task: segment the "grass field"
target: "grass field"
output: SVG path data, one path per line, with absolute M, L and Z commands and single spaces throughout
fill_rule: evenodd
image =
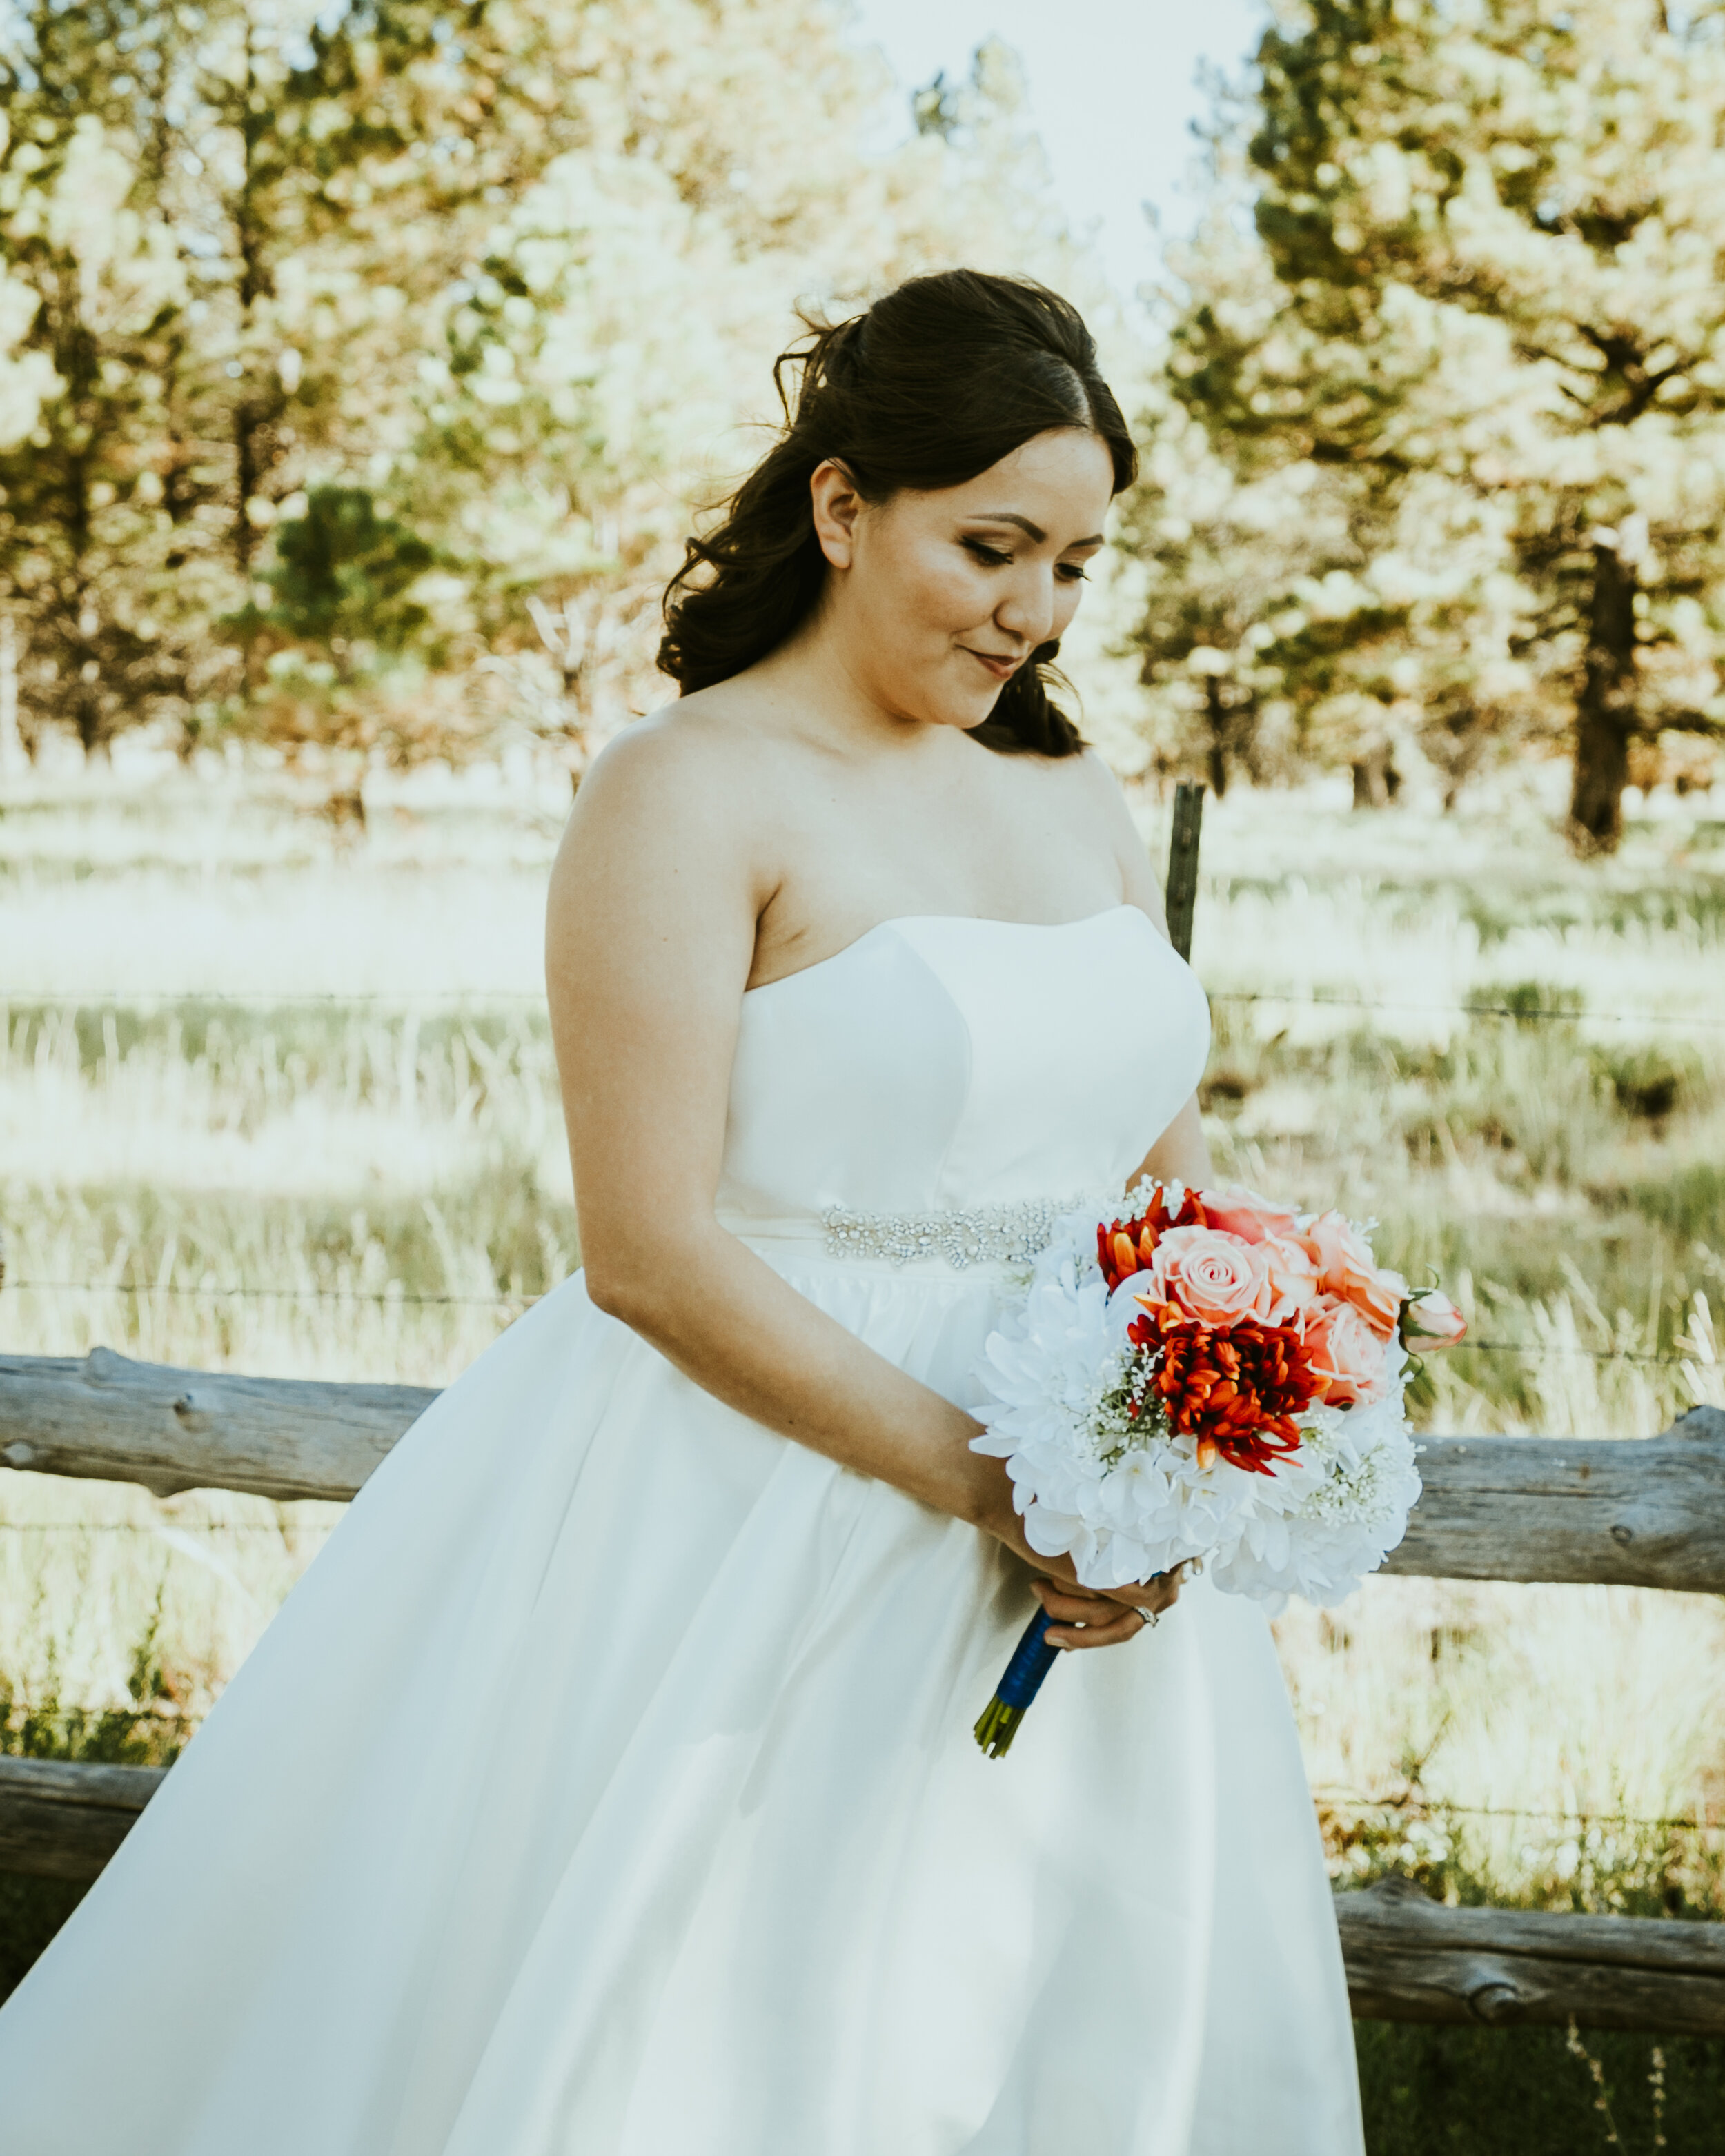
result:
M 567 793 L 523 771 L 379 786 L 364 840 L 343 842 L 280 780 L 152 769 L 37 788 L 0 812 L 0 1348 L 74 1355 L 98 1342 L 155 1360 L 280 1374 L 444 1382 L 578 1258 L 548 1040 L 536 993 L 542 883 Z M 1409 810 L 1358 818 L 1322 788 L 1230 799 L 1208 810 L 1194 960 L 1214 1001 L 1217 1040 L 1204 1097 L 1219 1163 L 1263 1188 L 1377 1217 L 1379 1252 L 1416 1276 L 1434 1266 L 1470 1314 L 1470 1345 L 1430 1366 L 1416 1409 L 1431 1430 L 1644 1435 L 1725 1393 L 1725 813 L 1702 796 L 1644 808 L 1613 863 L 1576 865 L 1531 788 L 1447 819 Z M 1707 1597 L 1379 1580 L 1339 1613 L 1289 1612 L 1278 1629 L 1337 1878 L 1408 1868 L 1448 1897 L 1719 1917 L 1725 1857 L 1725 1611 Z M 325 1535 L 335 1509 L 206 1493 L 159 1502 L 135 1489 L 0 1477 L 0 1699 L 12 1747 L 164 1758 L 196 1724 Z M 1362 2038 L 1374 2154 L 1606 2147 L 1588 2067 L 1540 2036 L 1370 2030 Z M 1725 2150 L 1725 2082 L 1710 2048 L 1670 2046 L 1669 2145 Z M 1602 2048 L 1628 2147 L 1651 2146 L 1648 2041 L 1623 2037 Z M 0 1881 L 0 1959 L 16 1969 L 65 1902 L 54 1891 Z M 1497 2058 L 1517 2058 L 1548 2097 L 1545 2112 L 1498 2103 L 1452 2138 Z M 1147 839 L 1165 845 L 1165 812 L 1144 803 Z

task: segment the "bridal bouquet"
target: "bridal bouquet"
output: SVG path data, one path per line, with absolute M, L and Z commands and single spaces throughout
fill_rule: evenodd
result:
M 1028 1543 L 1041 1555 L 1070 1555 L 1081 1584 L 1104 1590 L 1199 1564 L 1219 1588 L 1278 1606 L 1291 1593 L 1326 1606 L 1341 1599 L 1399 1543 L 1421 1488 L 1401 1396 L 1409 1354 L 1459 1340 L 1464 1322 L 1436 1290 L 1417 1292 L 1373 1258 L 1365 1229 L 1335 1211 L 1303 1215 L 1242 1190 L 1204 1191 L 1149 1180 L 1130 1193 L 1123 1215 L 1071 1214 L 1040 1257 L 1022 1309 L 986 1343 L 977 1450 L 1005 1459 Z M 975 1731 L 990 1756 L 1003 1754 L 1056 1654 L 1043 1638 L 1050 1620 L 1038 1613 Z

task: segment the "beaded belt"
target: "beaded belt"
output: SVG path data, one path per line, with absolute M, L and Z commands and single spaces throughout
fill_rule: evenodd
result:
M 915 1263 L 939 1263 L 958 1271 L 978 1265 L 1028 1265 L 1049 1245 L 1056 1223 L 1084 1201 L 1071 1198 L 1030 1200 L 922 1214 L 860 1211 L 832 1205 L 818 1216 L 792 1220 L 734 1219 L 723 1223 L 745 1240 L 818 1245 L 827 1258 L 889 1264 L 896 1268 Z

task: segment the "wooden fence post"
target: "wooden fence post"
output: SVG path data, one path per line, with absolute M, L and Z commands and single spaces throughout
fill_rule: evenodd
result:
M 1173 945 L 1183 959 L 1189 960 L 1194 923 L 1204 786 L 1202 783 L 1181 781 L 1176 788 L 1167 875 L 1165 903 L 1168 932 Z

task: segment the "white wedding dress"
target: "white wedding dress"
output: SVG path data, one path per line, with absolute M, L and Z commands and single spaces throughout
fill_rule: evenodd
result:
M 1034 1606 L 1024 1568 L 990 1540 L 732 1412 L 587 1300 L 578 1276 L 540 1301 L 434 1405 L 374 1475 L 100 1881 L 0 2017 L 0 2140 L 7 2156 L 1351 2156 L 1363 2148 L 1349 2015 L 1331 1901 L 1291 1712 L 1262 1612 L 1199 1583 L 1140 1640 L 1058 1662 L 1008 1758 L 985 1758 L 970 1734 Z M 999 1255 L 958 1265 L 967 1240 L 999 1252 L 1047 1202 L 1122 1183 L 1194 1086 L 1208 1045 L 1206 1009 L 1193 978 L 1141 913 L 1124 907 L 1059 927 L 928 916 L 884 922 L 835 957 L 747 996 L 735 1067 L 720 1218 L 811 1300 L 888 1358 L 958 1403 L 1014 1275 Z M 673 1276 L 680 1223 L 655 1224 Z

